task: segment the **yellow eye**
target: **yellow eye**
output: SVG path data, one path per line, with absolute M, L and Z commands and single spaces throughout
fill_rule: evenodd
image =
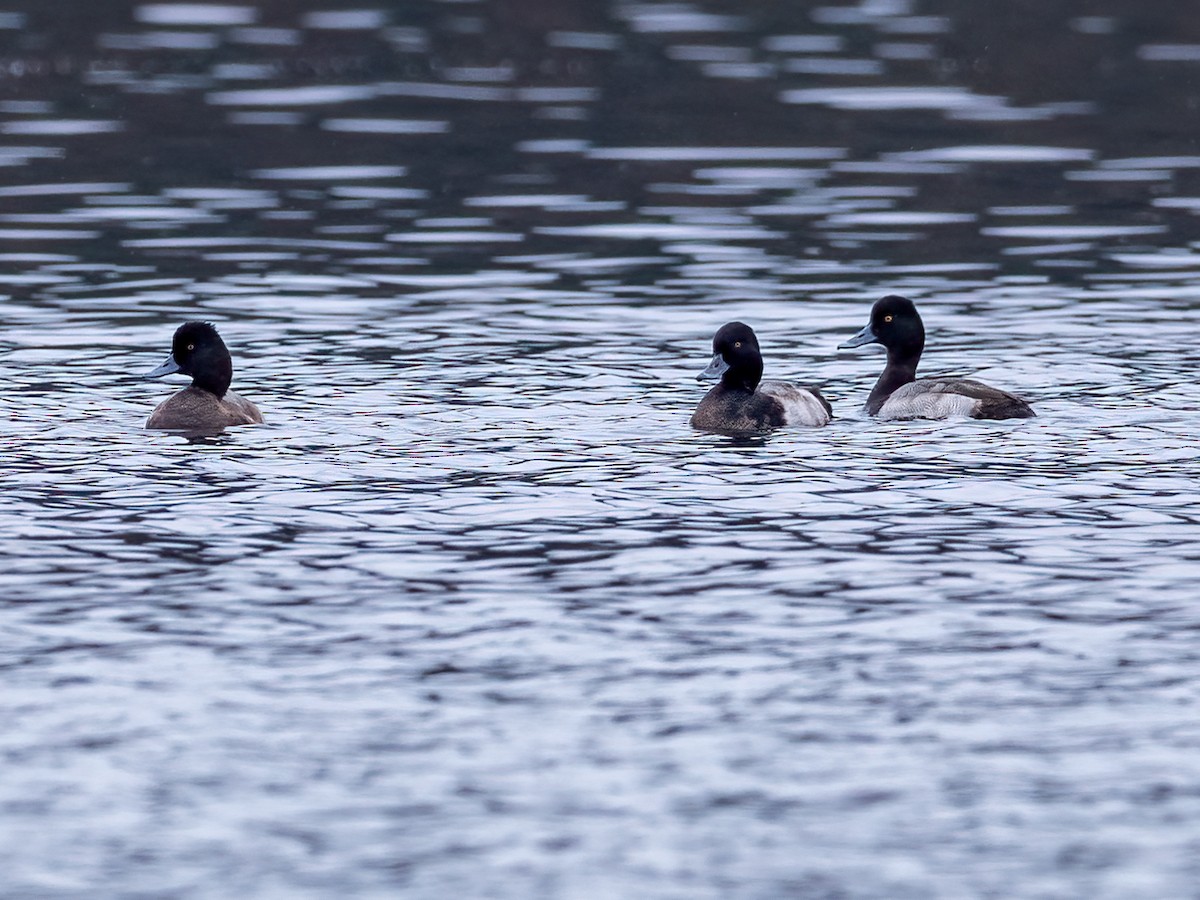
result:
M 889 323 L 893 321 L 893 316 L 891 315 L 885 315 L 884 317 L 884 321 L 885 323 Z
M 737 341 L 736 341 L 734 345 L 735 349 L 741 347 L 742 343 L 743 342 Z

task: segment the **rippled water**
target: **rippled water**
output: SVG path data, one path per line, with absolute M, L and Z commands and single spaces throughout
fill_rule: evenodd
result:
M 1170 4 L 1107 3 L 1105 16 L 917 0 L 833 4 L 545 3 L 524 0 L 331 9 L 309 3 L 20 6 L 0 15 L 0 360 L 6 420 L 0 518 L 4 777 L 0 779 L 0 895 L 16 897 L 1193 897 L 1200 882 L 1200 644 L 1195 313 L 1200 295 L 1200 166 L 1191 86 L 1200 52 L 1194 17 Z M 859 412 L 883 359 L 834 347 L 860 328 L 875 297 L 895 291 L 918 301 L 931 334 L 923 372 L 974 374 L 1031 400 L 1039 418 L 1012 422 L 876 423 Z M 713 331 L 736 318 L 759 331 L 769 375 L 822 383 L 838 415 L 831 427 L 736 441 L 688 429 Z M 171 386 L 137 378 L 163 359 L 174 327 L 188 317 L 216 321 L 235 356 L 235 388 L 261 406 L 269 424 L 194 441 L 140 427 Z

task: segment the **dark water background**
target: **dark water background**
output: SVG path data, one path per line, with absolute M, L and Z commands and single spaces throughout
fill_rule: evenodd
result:
M 0 395 L 4 399 L 0 511 L 0 896 L 21 898 L 264 897 L 743 898 L 1200 897 L 1200 503 L 1197 499 L 1197 302 L 1200 297 L 1200 19 L 1188 3 L 1114 1 L 1079 4 L 866 0 L 860 3 L 407 2 L 340 10 L 305 2 L 220 5 L 26 1 L 0 10 Z M 834 350 L 888 291 L 915 298 L 931 332 L 924 371 L 973 373 L 1030 399 L 1040 418 L 1023 422 L 873 423 L 858 413 L 882 359 Z M 759 330 L 769 375 L 822 382 L 839 418 L 828 428 L 737 442 L 688 429 L 713 330 L 734 318 Z M 269 424 L 194 443 L 140 426 L 172 386 L 133 377 L 161 362 L 176 324 L 191 317 L 216 321 L 236 357 L 235 387 L 262 407 Z

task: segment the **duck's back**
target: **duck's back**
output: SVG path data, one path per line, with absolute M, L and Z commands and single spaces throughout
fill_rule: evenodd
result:
M 890 394 L 875 415 L 882 419 L 941 419 L 957 417 L 969 417 L 979 419 L 1033 418 L 1036 414 L 1026 402 L 1012 394 L 971 379 L 937 377 L 918 379 L 902 386 Z
M 784 382 L 774 381 L 766 381 L 759 384 L 757 393 L 773 397 L 782 407 L 785 420 L 784 424 L 815 427 L 828 424 L 832 418 L 832 407 L 816 388 L 807 386 L 799 386 Z
M 264 420 L 260 410 L 255 403 L 229 390 L 220 401 L 225 407 L 242 416 L 245 420 L 232 424 L 263 424 Z
M 827 424 L 831 418 L 831 410 L 828 403 L 815 390 L 802 388 L 782 382 L 762 382 L 754 392 L 734 390 L 718 385 L 709 391 L 698 406 L 691 420 L 692 427 L 699 430 L 731 434 L 761 432 L 787 425 L 819 426 Z
M 194 386 L 188 386 L 157 406 L 145 424 L 146 429 L 176 430 L 213 430 L 237 425 L 260 424 L 264 421 L 261 413 L 254 403 L 229 390 L 221 399 L 210 392 Z

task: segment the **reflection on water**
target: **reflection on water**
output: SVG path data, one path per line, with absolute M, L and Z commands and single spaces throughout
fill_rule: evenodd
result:
M 0 505 L 6 691 L 0 861 L 12 896 L 170 895 L 948 897 L 1003 895 L 1181 896 L 1194 892 L 1196 764 L 1194 580 L 1200 574 L 1193 373 L 1200 179 L 1190 87 L 1200 36 L 1185 9 L 1110 2 L 1099 16 L 1002 4 L 987 12 L 926 0 L 837 4 L 544 3 L 524 0 L 332 9 L 308 3 L 21 4 L 0 16 L 0 291 L 4 292 L 5 486 Z M 885 291 L 913 296 L 931 334 L 923 372 L 972 374 L 1032 400 L 1040 417 L 1025 422 L 873 423 L 859 412 L 882 361 L 834 350 Z M 716 327 L 736 318 L 754 325 L 773 377 L 820 381 L 838 416 L 830 427 L 743 441 L 691 433 L 686 422 L 704 390 L 692 378 Z M 215 320 L 234 354 L 236 388 L 261 406 L 269 424 L 193 442 L 140 427 L 170 386 L 138 380 L 181 320 Z

